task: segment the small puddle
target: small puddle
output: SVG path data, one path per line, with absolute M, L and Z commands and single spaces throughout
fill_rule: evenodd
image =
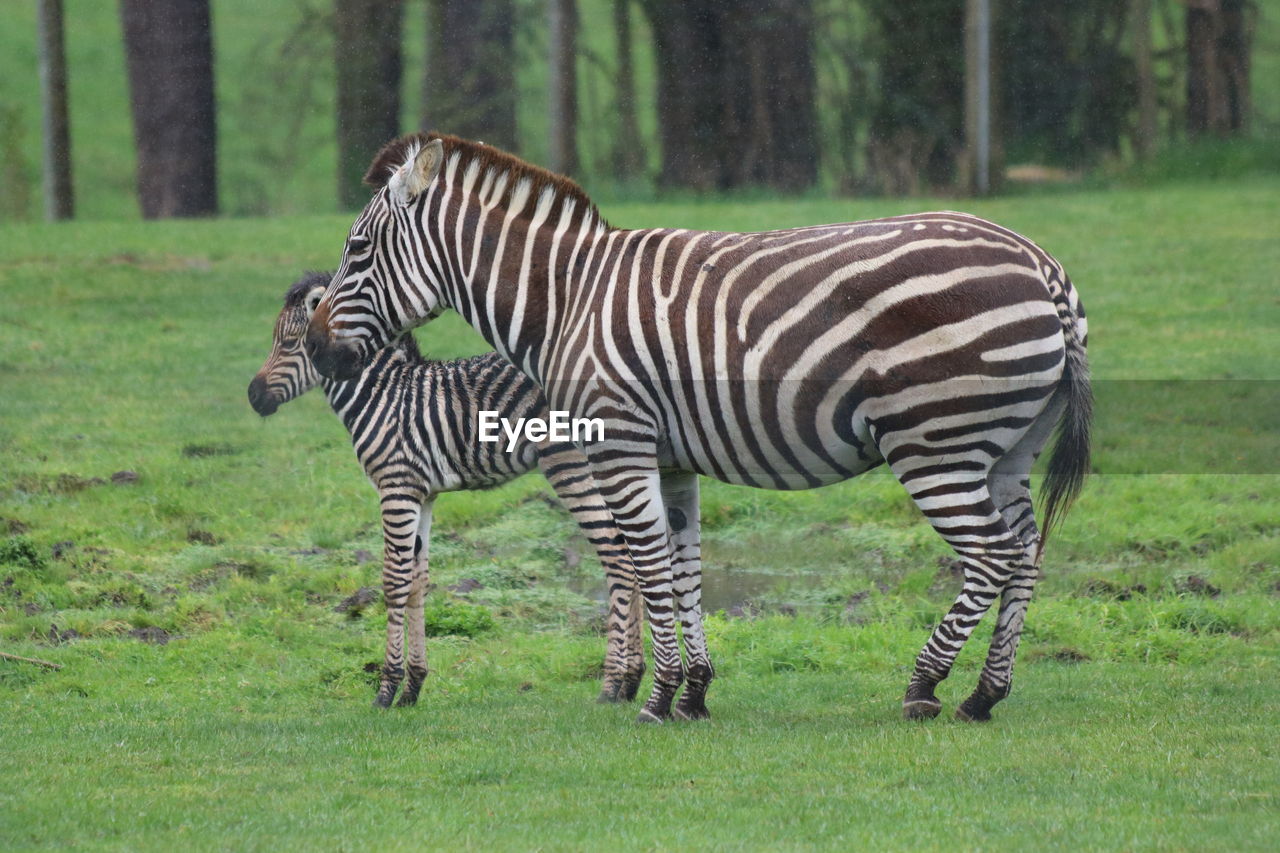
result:
M 704 566 L 702 574 L 702 608 L 705 613 L 727 610 L 750 601 L 758 601 L 784 586 L 792 588 L 798 585 L 811 588 L 820 586 L 826 579 L 821 574 L 809 573 L 786 574 L 720 566 Z M 569 580 L 567 585 L 573 591 L 597 602 L 604 603 L 607 598 L 602 578 L 580 577 Z

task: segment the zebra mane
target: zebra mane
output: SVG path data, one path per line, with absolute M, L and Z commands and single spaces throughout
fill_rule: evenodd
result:
M 571 199 L 588 212 L 592 220 L 608 227 L 595 204 L 583 189 L 571 179 L 530 163 L 514 155 L 495 147 L 445 134 L 417 132 L 402 136 L 386 144 L 375 156 L 363 179 L 365 184 L 376 189 L 384 188 L 393 173 L 424 145 L 438 138 L 443 143 L 446 162 L 455 155 L 460 157 L 458 173 L 462 173 L 475 162 L 482 171 L 491 168 L 510 175 L 502 201 L 507 202 L 518 185 L 525 181 L 529 182 L 530 197 L 536 198 L 549 188 L 559 199 Z

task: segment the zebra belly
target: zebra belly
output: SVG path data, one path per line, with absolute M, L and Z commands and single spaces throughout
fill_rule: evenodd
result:
M 808 429 L 782 429 L 780 433 L 735 431 L 728 435 L 707 433 L 692 425 L 674 425 L 658 448 L 659 468 L 691 471 L 731 484 L 778 490 L 801 490 L 835 484 L 863 473 L 882 464 L 883 460 L 865 423 L 852 424 L 841 429 L 833 421 L 827 421 L 825 430 L 819 422 L 812 423 Z

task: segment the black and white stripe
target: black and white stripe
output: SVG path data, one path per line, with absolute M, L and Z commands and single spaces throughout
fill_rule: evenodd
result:
M 272 352 L 249 386 L 249 399 L 255 410 L 264 416 L 320 383 L 330 404 L 350 433 L 358 459 L 380 496 L 384 538 L 383 590 L 388 616 L 385 662 L 375 705 L 389 706 L 406 674 L 404 643 L 408 633 L 407 682 L 398 704 L 414 704 L 427 672 L 422 604 L 428 581 L 428 551 L 433 502 L 438 493 L 495 487 L 538 467 L 598 553 L 611 588 L 632 586 L 634 575 L 609 512 L 599 494 L 585 455 L 570 443 L 545 441 L 534 444 L 521 435 L 513 442 L 479 442 L 477 414 L 488 410 L 508 419 L 547 417 L 546 403 L 536 385 L 494 353 L 448 362 L 424 360 L 410 334 L 381 349 L 356 380 L 338 381 L 320 378 L 301 344 L 311 310 L 331 280 L 332 273 L 313 273 L 299 280 L 289 290 L 276 324 Z M 644 668 L 639 609 L 629 592 L 625 597 L 626 609 L 611 609 L 607 632 L 609 646 L 602 700 L 634 699 Z
M 964 588 L 918 657 L 903 705 L 907 717 L 935 716 L 941 707 L 933 693 L 982 615 L 1001 597 L 995 637 L 977 689 L 957 710 L 964 719 L 983 719 L 1009 690 L 1014 654 L 1044 545 L 1030 503 L 1029 470 L 1057 424 L 1062 424 L 1047 478 L 1046 523 L 1058 516 L 1076 495 L 1087 467 L 1091 413 L 1083 306 L 1060 265 L 1030 240 L 978 217 L 946 212 L 763 233 L 611 228 L 577 186 L 498 151 L 449 137 L 413 135 L 386 146 L 368 175 L 380 188 L 351 229 L 341 269 L 314 313 L 306 344 L 322 373 L 349 374 L 389 337 L 453 307 L 505 357 L 541 386 L 552 408 L 606 420 L 605 439 L 585 448 L 604 497 L 626 541 L 645 600 L 654 640 L 655 685 L 640 719 L 663 720 L 682 681 L 689 683 L 674 711 L 680 717 L 705 717 L 704 694 L 713 674 L 701 626 L 697 542 L 697 474 L 769 489 L 802 489 L 831 484 L 886 463 L 964 564 Z M 688 664 L 682 664 L 673 621 L 679 611 Z

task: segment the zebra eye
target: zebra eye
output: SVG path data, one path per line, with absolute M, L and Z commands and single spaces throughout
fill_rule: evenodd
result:
M 364 252 L 369 248 L 370 244 L 369 240 L 362 236 L 353 236 L 348 240 L 347 253 L 358 254 Z

